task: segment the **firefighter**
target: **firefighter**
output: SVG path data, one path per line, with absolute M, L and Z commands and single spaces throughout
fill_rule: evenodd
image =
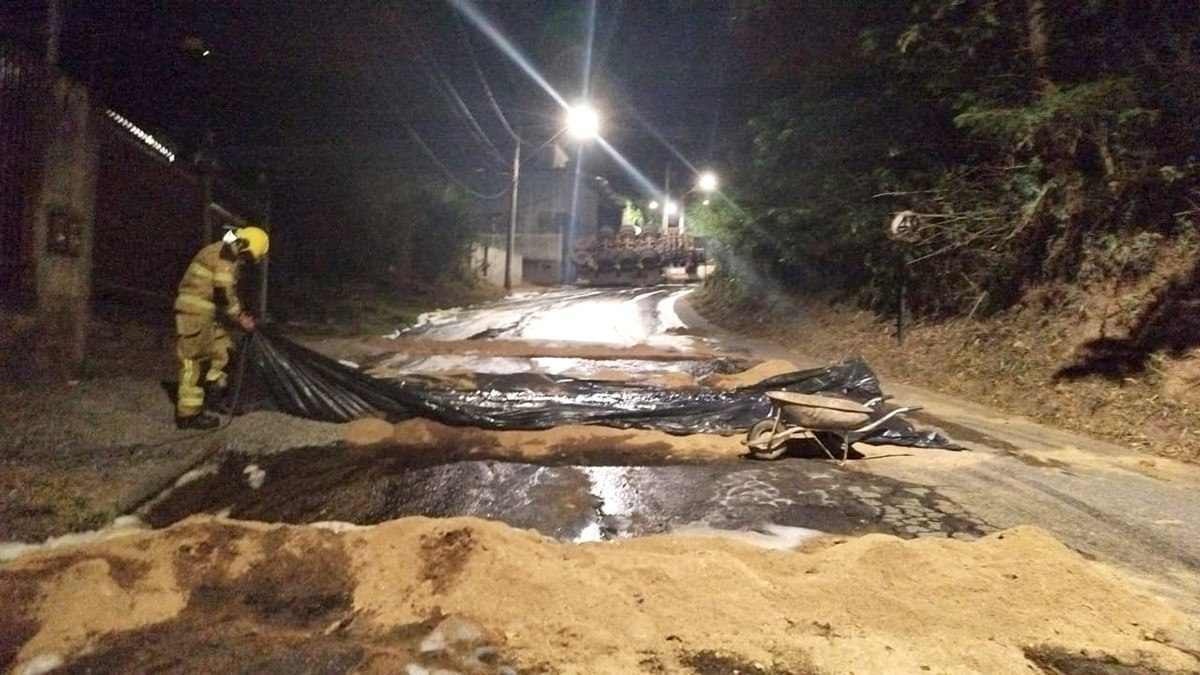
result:
M 256 325 L 254 317 L 242 309 L 237 292 L 238 267 L 244 263 L 257 264 L 266 255 L 269 244 L 268 233 L 257 227 L 250 226 L 228 230 L 222 239 L 201 249 L 192 260 L 182 278 L 175 303 L 176 351 L 180 364 L 176 412 L 176 426 L 180 429 L 211 429 L 219 426 L 218 418 L 204 412 L 205 399 L 211 404 L 221 401 L 227 385 L 226 370 L 231 342 L 226 326 L 235 325 L 248 332 L 255 331 Z M 200 381 L 201 363 L 208 361 L 208 369 L 202 386 Z

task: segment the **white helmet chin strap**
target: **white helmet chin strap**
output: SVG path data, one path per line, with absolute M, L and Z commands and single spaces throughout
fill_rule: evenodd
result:
M 237 243 L 238 238 L 233 229 L 227 230 L 222 239 L 222 242 L 229 245 L 233 245 Z

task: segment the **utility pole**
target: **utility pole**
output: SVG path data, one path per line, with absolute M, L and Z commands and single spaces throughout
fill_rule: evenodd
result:
M 665 174 L 665 185 L 664 198 L 662 206 L 662 235 L 668 234 L 669 222 L 669 204 L 671 203 L 670 192 L 670 186 L 671 166 L 668 161 Z
M 518 140 L 515 145 L 511 191 L 511 207 L 509 227 L 507 236 L 505 256 L 504 287 L 506 291 L 510 291 L 512 286 L 511 277 L 512 258 L 518 217 L 518 194 L 521 151 L 521 144 Z

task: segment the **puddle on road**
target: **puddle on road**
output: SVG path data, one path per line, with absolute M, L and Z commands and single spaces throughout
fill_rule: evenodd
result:
M 597 519 L 587 524 L 572 540 L 580 543 L 598 541 L 614 537 L 628 532 L 632 529 L 634 517 L 638 515 L 639 496 L 626 479 L 633 467 L 610 466 L 578 467 L 589 482 L 589 491 L 597 501 Z
M 468 516 L 497 520 L 566 541 L 585 542 L 682 530 L 709 534 L 716 530 L 737 530 L 767 542 L 801 542 L 817 532 L 840 534 L 882 532 L 908 536 L 953 532 L 982 533 L 985 527 L 962 514 L 940 512 L 938 504 L 946 500 L 934 491 L 802 459 L 765 464 L 739 461 L 684 464 L 615 466 L 545 465 L 493 460 L 430 461 L 385 448 L 304 448 L 267 457 L 228 455 L 216 470 L 171 490 L 144 509 L 143 519 L 158 528 L 198 513 L 220 513 L 239 519 L 292 523 L 336 521 L 367 525 L 407 516 L 451 517 Z
M 686 350 L 698 343 L 695 337 L 676 333 L 677 329 L 686 327 L 675 312 L 676 301 L 691 291 L 689 286 L 656 286 L 643 288 L 601 289 L 566 289 L 514 296 L 503 302 L 468 308 L 455 308 L 423 314 L 414 327 L 396 333 L 393 337 L 417 337 L 438 340 L 465 340 L 479 337 L 608 344 L 618 346 L 645 344 Z
M 745 363 L 714 359 L 702 360 L 655 361 L 632 359 L 593 359 L 569 357 L 522 357 L 471 355 L 452 355 L 412 356 L 400 354 L 371 365 L 367 372 L 374 377 L 393 378 L 414 374 L 470 373 L 477 374 L 494 374 L 539 373 L 554 376 L 567 376 L 583 379 L 599 375 L 611 378 L 616 374 L 625 379 L 636 379 L 649 375 L 664 373 L 685 374 L 699 377 L 715 372 L 723 372 L 742 368 Z

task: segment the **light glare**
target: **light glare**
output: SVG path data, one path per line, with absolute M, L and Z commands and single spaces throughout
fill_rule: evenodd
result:
M 599 135 L 600 127 L 600 120 L 597 111 L 588 104 L 578 104 L 569 108 L 566 115 L 566 126 L 568 134 L 575 140 L 583 141 L 594 139 Z
M 702 191 L 707 192 L 711 192 L 717 189 L 718 185 L 718 179 L 715 173 L 711 171 L 705 171 L 698 177 L 697 187 Z

